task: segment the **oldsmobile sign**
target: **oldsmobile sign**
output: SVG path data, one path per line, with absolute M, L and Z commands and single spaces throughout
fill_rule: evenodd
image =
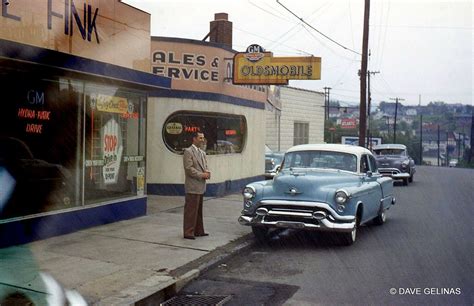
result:
M 255 44 L 248 47 L 245 52 L 235 54 L 233 60 L 233 83 L 241 85 L 248 84 L 287 85 L 289 79 L 308 80 L 317 80 L 321 79 L 321 57 L 273 57 L 272 52 L 265 52 L 261 46 Z

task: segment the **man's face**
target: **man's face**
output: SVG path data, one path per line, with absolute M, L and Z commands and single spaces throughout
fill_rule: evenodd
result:
M 193 138 L 193 144 L 200 148 L 204 145 L 205 139 L 204 134 L 202 133 L 198 133 L 196 137 Z

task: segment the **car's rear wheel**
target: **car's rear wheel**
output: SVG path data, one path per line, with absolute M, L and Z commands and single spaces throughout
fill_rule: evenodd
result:
M 261 243 L 265 243 L 267 240 L 268 229 L 265 227 L 252 226 L 252 231 L 257 240 Z
M 381 205 L 378 216 L 373 220 L 375 225 L 382 225 L 386 222 L 387 216 L 387 210 L 383 209 L 383 208 Z

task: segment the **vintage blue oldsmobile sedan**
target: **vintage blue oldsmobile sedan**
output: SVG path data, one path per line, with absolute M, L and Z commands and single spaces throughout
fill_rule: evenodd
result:
M 333 144 L 308 144 L 291 147 L 286 153 L 279 172 L 272 180 L 260 181 L 249 184 L 243 189 L 244 208 L 239 219 L 239 224 L 251 226 L 254 234 L 259 241 L 266 241 L 269 229 L 274 228 L 286 228 L 335 232 L 342 244 L 351 246 L 356 240 L 358 226 L 371 221 L 380 225 L 386 221 L 387 211 L 395 202 L 392 179 L 379 174 L 374 157 L 370 151 L 362 147 L 357 146 Z

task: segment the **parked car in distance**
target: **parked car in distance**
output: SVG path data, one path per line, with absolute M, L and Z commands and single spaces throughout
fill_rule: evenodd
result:
M 456 159 L 451 159 L 449 162 L 449 167 L 456 167 L 458 164 L 458 160 Z
M 264 174 L 266 179 L 272 179 L 276 174 L 280 167 L 282 160 L 283 162 L 284 153 L 280 152 L 273 152 L 271 153 L 266 153 L 265 156 L 265 174 Z
M 379 172 L 385 176 L 389 176 L 395 180 L 402 180 L 404 185 L 408 185 L 408 182 L 413 182 L 416 169 L 414 161 L 408 154 L 406 146 L 401 144 L 382 144 L 373 147 L 373 151 L 376 159 Z
M 393 182 L 391 178 L 381 176 L 378 172 L 375 159 L 370 151 L 362 147 L 338 144 L 308 144 L 291 147 L 286 153 L 280 170 L 273 180 L 258 181 L 247 185 L 243 191 L 243 209 L 239 220 L 240 224 L 250 226 L 257 239 L 264 242 L 272 228 L 285 228 L 334 232 L 344 245 L 350 245 L 356 241 L 358 227 L 362 224 L 374 220 L 376 224 L 382 224 L 386 221 L 387 211 L 395 201 L 393 190 Z

